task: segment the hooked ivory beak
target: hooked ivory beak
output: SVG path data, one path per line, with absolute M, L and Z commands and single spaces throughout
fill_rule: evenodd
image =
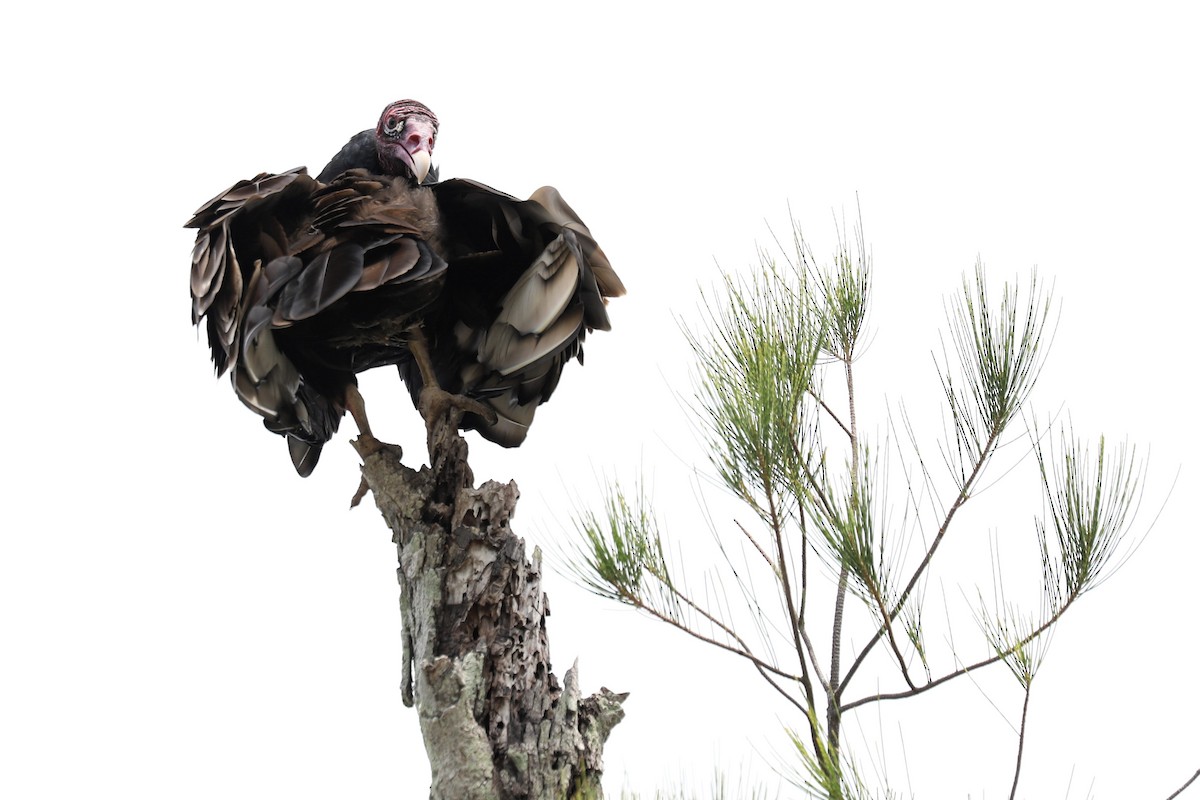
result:
M 431 154 L 424 150 L 419 150 L 410 154 L 412 161 L 412 167 L 417 183 L 421 183 L 429 172 L 431 165 Z

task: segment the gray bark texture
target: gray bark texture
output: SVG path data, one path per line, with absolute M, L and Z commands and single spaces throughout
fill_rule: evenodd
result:
M 597 694 L 581 699 L 576 666 L 566 672 L 561 686 L 551 670 L 545 620 L 549 610 L 541 586 L 541 552 L 526 560 L 524 541 L 508 525 L 519 496 L 516 484 L 488 481 L 474 489 L 466 448 L 450 414 L 435 414 L 429 437 L 430 466 L 415 471 L 403 465 L 392 447 L 373 450 L 356 443 L 363 457 L 363 481 L 372 492 L 397 546 L 404 645 L 403 701 L 416 707 L 432 770 L 431 800 L 601 798 L 602 749 L 609 732 L 623 717 L 622 703 L 627 696 L 602 688 Z

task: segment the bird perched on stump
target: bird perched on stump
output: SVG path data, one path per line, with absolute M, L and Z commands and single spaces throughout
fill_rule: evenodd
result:
M 205 323 L 216 372 L 230 372 L 236 396 L 263 418 L 266 428 L 285 437 L 297 473 L 307 477 L 348 409 L 364 437 L 373 440 L 355 376 L 361 371 L 396 364 L 416 403 L 425 387 L 452 395 L 463 411 L 459 425 L 507 447 L 523 442 L 537 407 L 551 397 L 567 361 L 581 357 L 586 332 L 611 329 L 605 299 L 623 294 L 624 287 L 584 223 L 552 187 L 544 187 L 523 201 L 471 180 L 438 181 L 431 162 L 439 122 L 428 106 L 406 99 L 385 108 L 375 128 L 354 136 L 315 179 L 302 168 L 241 181 L 202 206 L 185 226 L 198 229 L 191 270 L 192 320 Z

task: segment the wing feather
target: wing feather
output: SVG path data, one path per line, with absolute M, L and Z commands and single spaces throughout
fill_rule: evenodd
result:
M 436 235 L 437 209 L 427 189 L 415 190 L 405 180 L 351 170 L 327 185 L 316 182 L 301 169 L 277 175 L 263 174 L 238 183 L 202 206 L 187 224 L 198 229 L 192 255 L 191 288 L 193 320 L 206 322 L 213 360 L 219 372 L 229 370 L 236 395 L 262 418 L 268 430 L 286 436 L 297 473 L 310 473 L 324 443 L 333 435 L 344 412 L 344 392 L 359 369 L 408 359 L 405 331 L 437 299 L 447 266 L 425 240 Z
M 361 278 L 363 270 L 363 247 L 357 244 L 347 242 L 319 255 L 304 267 L 302 271 L 283 286 L 276 305 L 274 318 L 275 324 L 280 325 L 310 318 L 324 310 L 351 291 Z

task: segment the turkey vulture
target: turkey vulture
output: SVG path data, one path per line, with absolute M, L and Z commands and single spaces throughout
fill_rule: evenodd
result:
M 465 399 L 461 426 L 507 447 L 522 443 L 537 406 L 551 396 L 567 360 L 581 357 L 586 331 L 611 328 L 604 303 L 625 289 L 583 222 L 552 187 L 544 187 L 523 201 L 471 180 L 437 181 L 430 162 L 439 122 L 421 103 L 406 99 L 387 106 L 375 128 L 355 135 L 315 179 L 302 168 L 241 181 L 201 207 L 185 226 L 198 228 L 191 269 L 192 319 L 205 322 L 216 373 L 230 372 L 237 397 L 263 417 L 266 428 L 286 437 L 296 472 L 307 477 L 348 409 L 364 435 L 372 440 L 355 375 L 376 366 L 395 364 L 416 401 L 427 383 Z

